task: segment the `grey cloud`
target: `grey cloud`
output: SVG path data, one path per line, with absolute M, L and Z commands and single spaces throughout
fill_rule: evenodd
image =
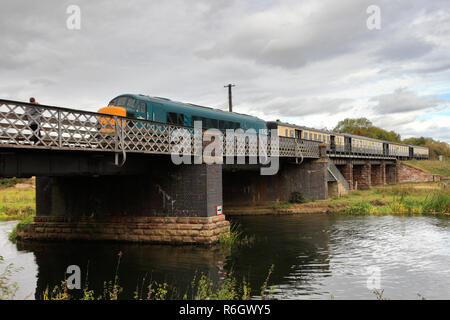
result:
M 446 71 L 450 70 L 450 63 L 442 63 L 444 64 L 434 65 L 432 64 L 429 66 L 418 68 L 416 68 L 410 71 L 413 72 L 423 74 L 437 73 Z
M 293 117 L 299 117 L 317 114 L 331 114 L 343 109 L 345 104 L 350 102 L 352 100 L 337 98 L 301 98 L 303 97 L 286 98 L 278 97 L 266 103 L 258 108 L 258 111 L 264 113 L 268 116 Z
M 383 114 L 387 114 L 409 112 L 419 110 L 423 110 L 431 108 L 436 107 L 441 100 L 436 96 L 420 96 L 415 93 L 404 88 L 399 88 L 392 93 L 388 94 L 379 95 L 370 99 L 370 101 L 377 102 L 373 109 L 377 112 Z
M 394 38 L 387 41 L 385 45 L 379 50 L 376 53 L 379 57 L 380 60 L 406 60 L 420 57 L 432 51 L 435 46 L 432 44 L 422 39 L 416 37 L 410 36 L 398 36 Z
M 370 1 L 345 1 L 345 5 L 333 5 L 332 1 L 321 2 L 319 7 L 313 9 L 308 13 L 308 4 L 292 1 L 281 1 L 280 5 L 274 10 L 267 12 L 258 12 L 252 15 L 244 17 L 234 25 L 229 32 L 216 40 L 215 44 L 206 49 L 197 50 L 197 54 L 201 57 L 208 59 L 213 59 L 228 56 L 232 56 L 255 61 L 259 63 L 288 68 L 296 68 L 301 67 L 308 63 L 329 58 L 354 50 L 360 46 L 358 39 L 362 41 L 367 34 L 366 21 L 366 9 Z M 312 2 L 313 6 L 317 6 L 318 2 Z

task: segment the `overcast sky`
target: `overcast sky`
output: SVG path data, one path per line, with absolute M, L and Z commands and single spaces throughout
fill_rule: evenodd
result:
M 123 93 L 140 93 L 213 107 L 227 109 L 227 91 L 223 86 L 229 83 L 237 84 L 233 89 L 234 111 L 258 116 L 266 120 L 280 120 L 307 126 L 332 129 L 338 121 L 348 117 L 368 117 L 375 125 L 400 133 L 402 137 L 427 136 L 450 143 L 450 0 L 400 0 L 378 1 L 372 0 L 286 1 L 280 0 L 236 1 L 232 0 L 104 1 L 44 1 L 2 0 L 0 6 L 0 98 L 24 101 L 34 95 L 40 103 L 81 109 L 94 110 L 106 105 L 113 97 Z M 370 4 L 380 7 L 380 29 L 368 30 L 367 20 L 373 18 L 373 12 L 366 13 Z M 74 22 L 72 12 L 66 13 L 69 5 L 77 5 L 81 10 L 80 30 L 67 28 L 67 21 Z

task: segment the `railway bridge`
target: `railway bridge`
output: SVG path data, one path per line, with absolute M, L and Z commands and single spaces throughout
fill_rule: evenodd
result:
M 196 243 L 207 244 L 215 242 L 230 229 L 223 213 L 223 206 L 233 205 L 274 203 L 289 200 L 291 193 L 300 192 L 307 198 L 327 199 L 329 186 L 335 188 L 340 185 L 345 189 L 366 188 L 372 185 L 393 182 L 396 178 L 396 159 L 392 157 L 369 157 L 356 154 L 330 153 L 323 144 L 314 141 L 267 135 L 246 136 L 242 139 L 237 135 L 220 140 L 207 130 L 145 120 L 114 116 L 85 111 L 6 100 L 0 100 L 0 177 L 23 177 L 36 176 L 36 216 L 29 228 L 19 235 L 24 239 L 53 240 L 101 240 L 191 244 Z M 30 118 L 30 108 L 39 108 L 38 118 Z M 264 174 L 262 170 L 271 168 L 276 164 L 276 174 Z M 40 124 L 37 131 L 33 123 Z

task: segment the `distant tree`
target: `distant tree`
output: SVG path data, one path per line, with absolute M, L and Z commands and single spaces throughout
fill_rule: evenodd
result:
M 388 141 L 401 142 L 401 136 L 393 131 L 387 131 L 378 127 L 374 126 L 372 122 L 366 118 L 359 118 L 355 119 L 347 118 L 338 123 L 336 127 L 332 130 L 341 133 L 347 133 L 357 135 L 364 136 L 376 139 L 384 140 Z
M 366 130 L 370 127 L 373 126 L 372 122 L 366 118 L 359 118 L 355 119 L 347 118 L 338 123 L 336 127 L 335 126 L 334 131 L 342 133 L 348 133 L 361 130 Z
M 403 140 L 404 143 L 414 145 L 425 146 L 429 148 L 429 152 L 431 160 L 432 159 L 437 159 L 441 155 L 445 157 L 446 159 L 450 159 L 450 146 L 448 143 L 435 140 L 431 138 L 419 137 L 421 138 L 410 138 Z

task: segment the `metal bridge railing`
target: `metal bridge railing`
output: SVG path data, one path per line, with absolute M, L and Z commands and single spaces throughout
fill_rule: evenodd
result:
M 27 103 L 0 99 L 0 147 L 31 148 L 37 148 L 61 150 L 73 150 L 104 151 L 128 153 L 170 154 L 176 144 L 184 150 L 195 150 L 194 144 L 199 143 L 198 136 L 194 135 L 194 128 L 152 121 L 113 116 L 86 111 L 49 106 L 31 104 Z M 278 153 L 280 157 L 294 157 L 319 158 L 319 151 L 318 142 L 283 137 L 279 137 Z M 236 155 L 258 155 L 258 145 L 251 144 L 246 140 L 244 147 L 235 140 L 234 149 Z M 271 157 L 270 135 L 267 139 L 266 154 Z M 176 129 L 179 137 L 178 142 L 171 139 Z M 226 139 L 224 139 L 223 152 L 226 153 Z

